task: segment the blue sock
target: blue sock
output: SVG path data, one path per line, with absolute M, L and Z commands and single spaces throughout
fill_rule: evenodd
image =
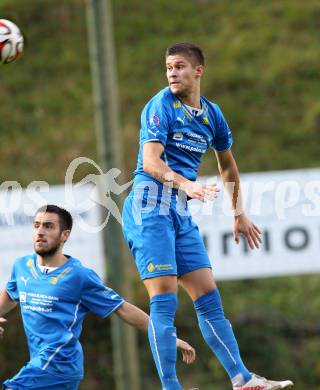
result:
M 194 301 L 194 306 L 196 310 L 200 329 L 205 340 L 227 372 L 231 380 L 245 383 L 250 380 L 252 376 L 243 363 L 240 354 L 237 342 L 234 335 L 230 322 L 225 318 L 220 295 L 217 288 Z
M 176 360 L 177 356 L 176 339 L 176 329 L 174 326 L 174 319 L 178 302 L 176 294 L 172 293 L 158 294 L 150 299 L 150 317 L 148 331 L 149 341 L 153 356 L 162 385 L 163 390 L 182 390 L 176 374 Z

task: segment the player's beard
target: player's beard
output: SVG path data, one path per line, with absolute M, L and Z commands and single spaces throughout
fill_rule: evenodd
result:
M 53 256 L 58 251 L 60 247 L 60 243 L 57 241 L 50 246 L 50 247 L 39 249 L 37 250 L 35 247 L 35 252 L 40 256 L 44 258 Z

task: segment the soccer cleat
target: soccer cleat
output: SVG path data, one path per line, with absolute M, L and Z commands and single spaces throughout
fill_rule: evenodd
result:
M 293 382 L 289 380 L 283 381 L 276 381 L 268 380 L 255 374 L 252 374 L 252 377 L 245 385 L 241 386 L 235 386 L 234 385 L 233 390 L 272 390 L 287 389 L 291 389 L 293 386 Z

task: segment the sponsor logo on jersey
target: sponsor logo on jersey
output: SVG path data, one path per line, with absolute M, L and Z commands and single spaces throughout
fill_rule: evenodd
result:
M 183 133 L 179 132 L 175 132 L 177 133 L 174 133 L 173 138 L 174 140 L 181 141 L 183 140 Z
M 198 147 L 191 146 L 176 142 L 175 144 L 176 146 L 177 147 L 181 149 L 187 150 L 191 152 L 202 153 L 202 154 L 206 153 L 206 149 Z
M 21 303 L 25 303 L 26 301 L 27 293 L 25 292 L 20 292 L 19 295 L 19 299 Z
M 206 144 L 206 139 L 203 135 L 192 132 L 188 132 L 187 135 L 189 140 L 193 142 L 197 142 L 202 144 Z

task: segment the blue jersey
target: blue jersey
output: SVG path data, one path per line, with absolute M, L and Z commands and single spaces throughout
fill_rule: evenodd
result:
M 164 147 L 164 151 L 161 157 L 164 162 L 174 171 L 180 174 L 190 180 L 196 180 L 198 170 L 202 156 L 210 147 L 219 152 L 227 150 L 232 146 L 232 133 L 218 105 L 215 104 L 203 97 L 200 98 L 202 110 L 202 114 L 198 116 L 194 116 L 182 102 L 171 91 L 169 87 L 162 90 L 149 101 L 143 110 L 141 117 L 140 146 L 137 166 L 135 173 L 137 180 L 145 180 L 146 176 L 152 180 L 156 180 L 143 171 L 143 162 L 142 149 L 144 144 L 148 142 L 160 142 Z M 140 179 L 138 175 L 144 175 Z
M 33 254 L 16 260 L 12 272 L 11 278 L 6 287 L 7 292 L 12 299 L 19 302 L 30 354 L 30 360 L 29 365 L 46 370 L 50 373 L 70 380 L 83 378 L 83 352 L 78 339 L 81 333 L 83 320 L 86 314 L 90 311 L 100 316 L 105 317 L 122 305 L 124 300 L 111 289 L 104 286 L 102 281 L 93 270 L 83 267 L 79 260 L 70 257 L 62 266 L 48 274 L 42 274 L 37 264 L 37 255 Z

